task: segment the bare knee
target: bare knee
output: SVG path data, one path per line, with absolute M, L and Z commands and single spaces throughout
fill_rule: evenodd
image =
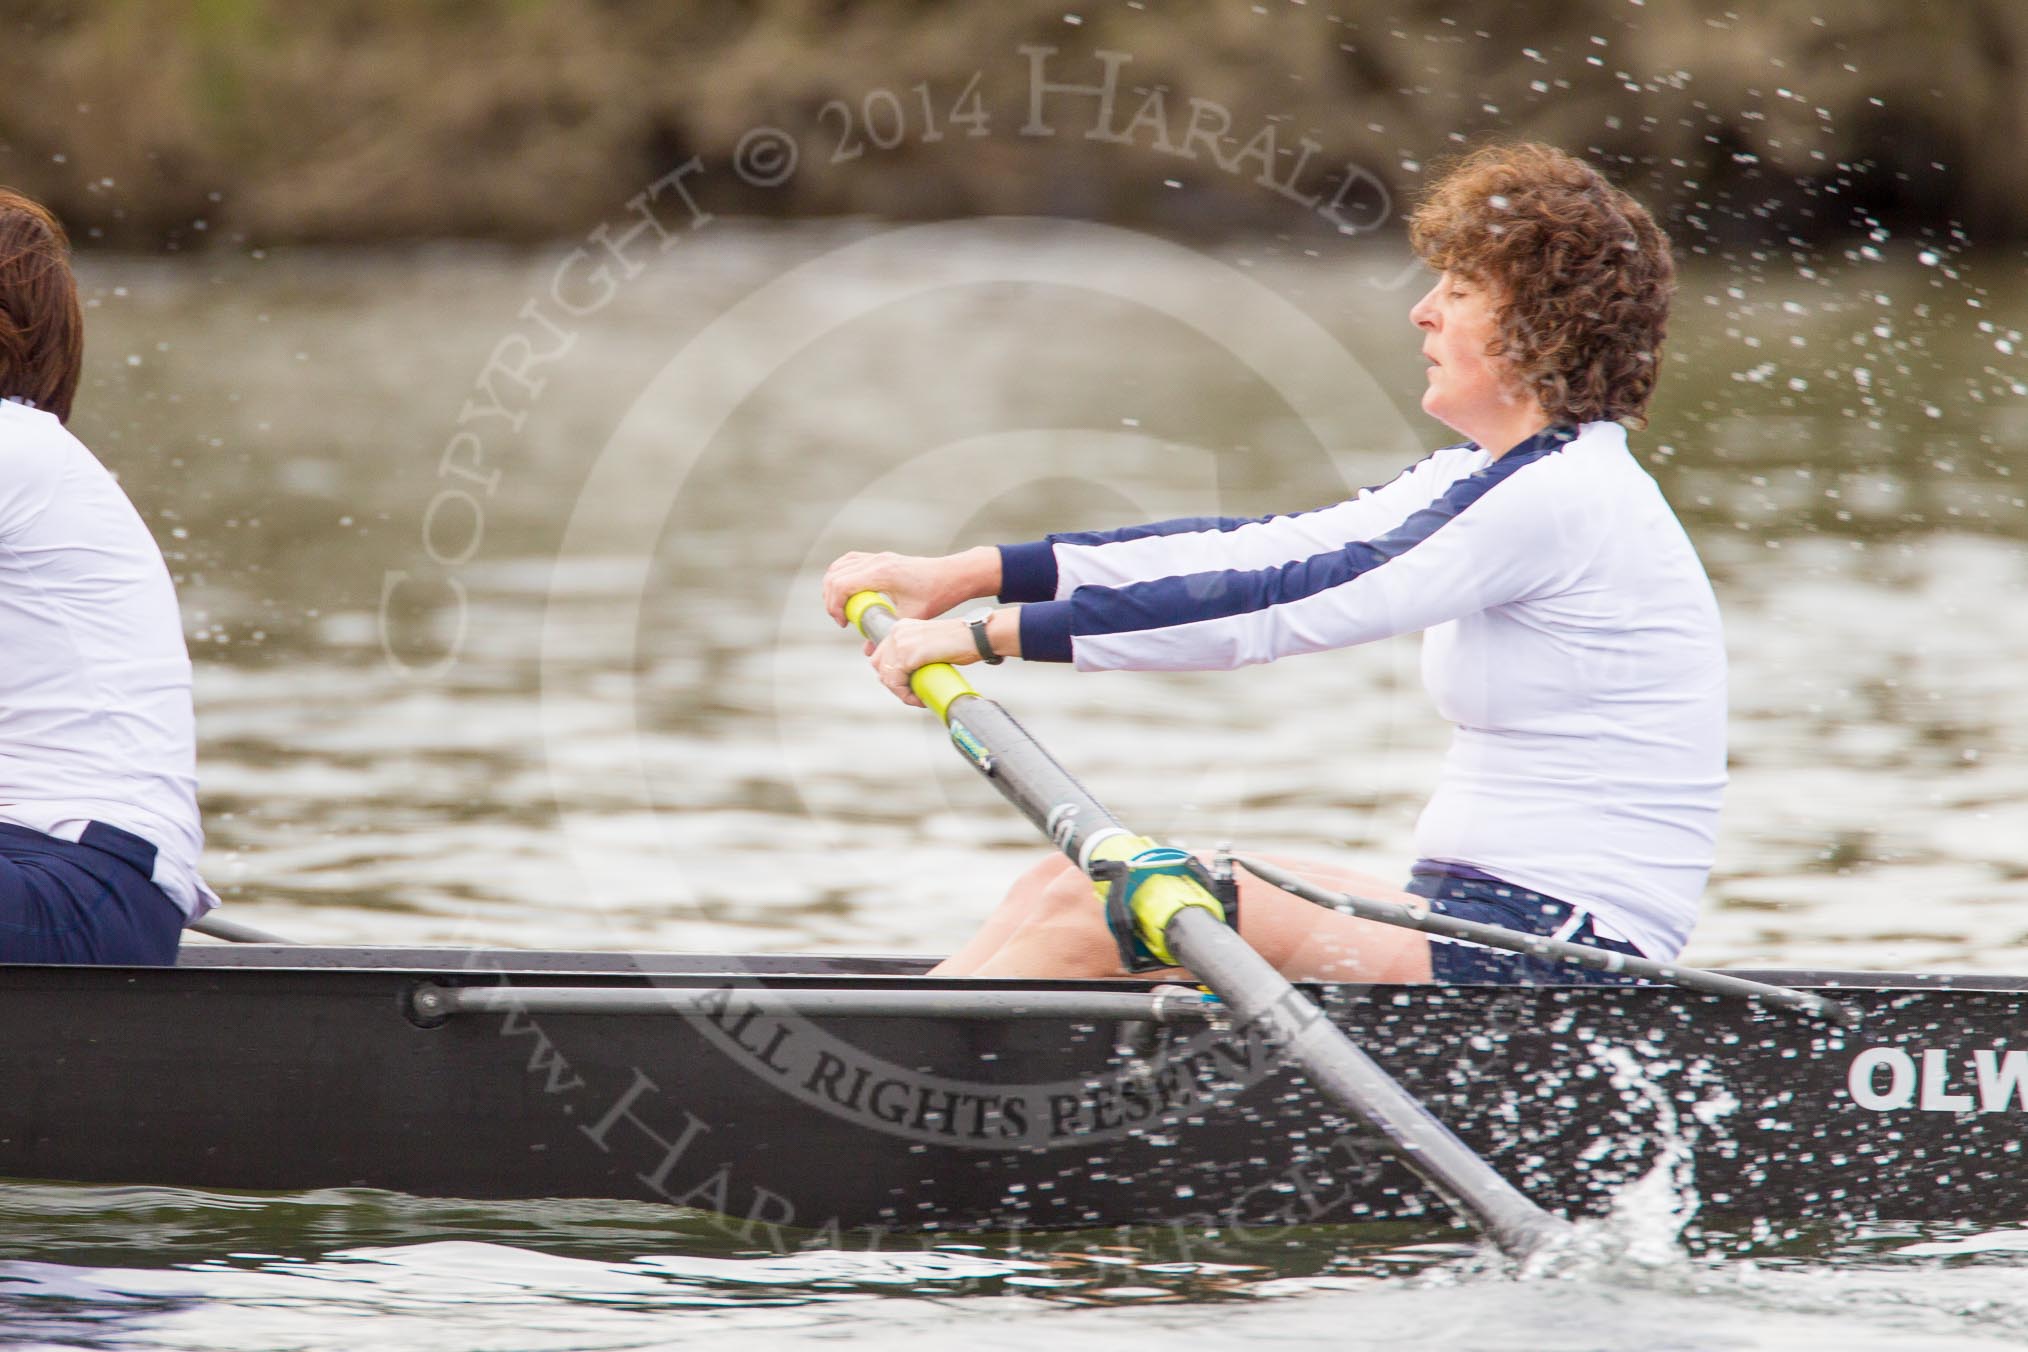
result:
M 1010 886 L 1000 905 L 1025 913 L 1044 903 L 1051 890 L 1064 886 L 1066 881 L 1084 882 L 1084 877 L 1070 860 L 1058 853 L 1043 857 L 1021 874 Z
M 1089 879 L 1072 865 L 1052 870 L 1031 892 L 1013 917 L 1014 925 L 1000 949 L 977 968 L 978 975 L 1072 977 L 1112 976 L 1119 973 L 1117 956 L 1104 924 L 1102 906 Z
M 1098 915 L 1100 904 L 1091 880 L 1068 859 L 1059 859 L 1060 867 L 1052 869 L 1039 883 L 1032 909 L 1032 918 L 1039 923 L 1066 923 L 1079 920 L 1087 920 Z
M 1054 950 L 1075 950 L 1097 945 L 1105 936 L 1102 905 L 1089 878 L 1066 860 L 1063 867 L 1049 869 L 1016 901 L 1011 893 L 1013 931 L 1009 939 L 1021 945 L 1043 944 Z
M 1059 853 L 1052 852 L 1041 857 L 1020 876 L 1014 885 L 1014 889 L 1021 889 L 1028 886 L 1039 888 L 1047 886 L 1069 874 L 1082 875 L 1070 859 Z

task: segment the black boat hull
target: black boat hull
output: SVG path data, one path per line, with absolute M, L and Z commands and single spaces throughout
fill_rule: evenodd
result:
M 1146 1223 L 1222 1227 L 1431 1218 L 1444 1207 L 1363 1130 L 1320 1101 L 1266 1046 L 1228 1030 L 1035 1018 L 778 1016 L 741 1013 L 741 990 L 760 981 L 773 991 L 1009 989 L 1004 983 L 931 982 L 909 960 L 676 957 L 194 946 L 175 970 L 0 967 L 0 1015 L 17 1033 L 0 1052 L 0 1177 L 271 1191 L 363 1186 L 445 1198 L 615 1197 L 700 1207 L 755 1244 L 787 1244 L 784 1230 L 1019 1231 Z M 1708 1212 L 1793 1217 L 2018 1218 L 2027 1213 L 2028 1042 L 2019 980 L 1837 976 L 1838 995 L 1862 1017 L 1849 1031 L 1670 988 L 1323 988 L 1329 1016 L 1534 1200 L 1570 1214 L 1599 1212 L 1619 1189 L 1658 1166 L 1682 1170 Z M 503 1012 L 433 1021 L 416 1013 L 418 988 L 462 985 L 550 988 L 727 987 L 720 1016 Z M 1132 983 L 1025 983 L 1024 992 L 1137 990 Z

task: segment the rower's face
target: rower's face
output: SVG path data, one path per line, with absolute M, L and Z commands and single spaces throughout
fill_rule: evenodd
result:
M 1422 333 L 1422 353 L 1429 363 L 1421 405 L 1425 412 L 1471 437 L 1473 429 L 1504 418 L 1524 396 L 1514 386 L 1506 359 L 1487 355 L 1497 335 L 1496 313 L 1498 298 L 1487 285 L 1446 271 L 1410 311 L 1410 319 Z

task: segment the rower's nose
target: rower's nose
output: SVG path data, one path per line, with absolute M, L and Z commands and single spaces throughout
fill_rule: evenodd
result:
M 1409 315 L 1412 324 L 1423 330 L 1434 331 L 1437 325 L 1437 311 L 1435 303 L 1440 282 L 1422 296 L 1410 310 Z

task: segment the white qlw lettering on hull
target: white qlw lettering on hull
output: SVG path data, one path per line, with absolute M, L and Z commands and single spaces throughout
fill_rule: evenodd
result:
M 1851 1062 L 1847 1079 L 1848 1094 L 1860 1107 L 1877 1112 L 1913 1109 L 1928 1112 L 1962 1113 L 2028 1110 L 2028 1051 L 2000 1048 L 1978 1049 L 1966 1055 L 1939 1048 L 1919 1048 L 1919 1059 L 1900 1047 L 1878 1046 L 1860 1051 Z M 1953 1088 L 1954 1069 L 1960 1077 Z

